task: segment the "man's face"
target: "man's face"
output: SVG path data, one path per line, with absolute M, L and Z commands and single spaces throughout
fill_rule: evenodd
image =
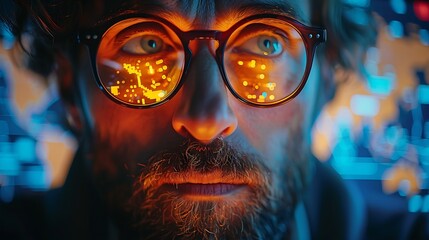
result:
M 212 40 L 194 40 L 189 46 L 193 54 L 193 58 L 180 90 L 171 100 L 159 106 L 147 109 L 133 109 L 115 103 L 99 90 L 92 75 L 88 53 L 84 50 L 80 58 L 79 86 L 85 127 L 88 132 L 89 155 L 98 184 L 113 214 L 122 219 L 129 215 L 136 223 L 141 236 L 156 238 L 178 236 L 196 238 L 262 238 L 284 232 L 297 199 L 303 188 L 309 165 L 309 149 L 305 139 L 309 126 L 309 114 L 313 107 L 308 86 L 298 97 L 284 105 L 266 108 L 249 106 L 235 98 L 226 87 L 213 54 L 217 44 Z M 289 5 L 293 10 L 284 11 L 270 7 L 262 8 L 264 1 L 226 1 L 167 1 L 158 3 L 165 11 L 145 6 L 140 12 L 157 15 L 175 24 L 183 31 L 208 29 L 225 31 L 236 22 L 248 16 L 271 11 L 296 18 L 308 24 L 308 4 L 301 1 L 277 1 L 280 6 Z M 316 80 L 309 79 L 309 85 Z

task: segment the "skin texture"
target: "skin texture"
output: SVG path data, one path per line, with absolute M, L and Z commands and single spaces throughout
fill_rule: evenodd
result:
M 59 71 L 63 75 L 74 74 L 77 79 L 74 90 L 80 100 L 70 106 L 70 112 L 77 127 L 88 134 L 84 139 L 87 148 L 86 154 L 91 163 L 91 170 L 112 214 L 117 217 L 118 222 L 125 220 L 137 223 L 137 228 L 132 230 L 136 236 L 156 239 L 160 237 L 171 238 L 175 236 L 190 238 L 258 239 L 268 237 L 272 239 L 285 233 L 294 206 L 298 200 L 309 175 L 310 162 L 309 145 L 306 139 L 310 126 L 312 110 L 314 106 L 313 92 L 319 83 L 311 74 L 306 87 L 298 97 L 284 105 L 268 108 L 257 108 L 245 104 L 233 97 L 224 84 L 216 62 L 213 56 L 216 45 L 213 40 L 195 40 L 189 46 L 194 55 L 189 70 L 184 77 L 184 84 L 178 93 L 168 102 L 155 108 L 141 110 L 128 108 L 113 102 L 97 87 L 93 76 L 89 55 L 84 47 L 80 48 L 78 64 L 71 74 L 71 63 L 60 64 Z M 175 1 L 157 2 L 166 11 L 155 11 L 158 15 L 174 23 L 184 31 L 199 29 L 214 29 L 225 30 L 242 18 L 256 13 L 274 12 L 294 17 L 305 23 L 309 23 L 309 10 L 306 1 L 268 1 L 275 4 L 288 3 L 287 11 L 246 6 L 267 1 L 225 1 L 208 2 L 204 1 L 189 1 L 185 4 Z M 220 196 L 215 194 L 204 197 L 163 189 L 162 184 L 172 185 L 190 182 L 198 185 L 225 183 L 245 186 L 230 194 Z M 151 13 L 154 8 L 142 7 L 142 12 Z M 120 227 L 119 232 L 130 231 L 125 227 Z

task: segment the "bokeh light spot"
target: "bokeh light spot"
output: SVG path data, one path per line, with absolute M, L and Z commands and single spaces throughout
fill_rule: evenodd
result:
M 392 8 L 396 13 L 401 14 L 405 14 L 406 12 L 407 7 L 405 1 L 403 0 L 391 0 L 390 3 Z
M 403 37 L 404 33 L 404 28 L 402 23 L 398 21 L 394 20 L 389 23 L 389 29 L 390 35 L 394 38 L 399 38 Z

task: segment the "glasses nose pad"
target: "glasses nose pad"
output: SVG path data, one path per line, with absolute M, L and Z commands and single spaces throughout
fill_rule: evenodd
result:
M 209 49 L 212 56 L 215 56 L 218 49 L 220 45 L 218 40 L 213 37 L 197 37 L 199 38 L 192 39 L 189 41 L 187 45 L 190 52 L 192 56 L 195 56 L 202 48 L 206 48 L 207 47 Z

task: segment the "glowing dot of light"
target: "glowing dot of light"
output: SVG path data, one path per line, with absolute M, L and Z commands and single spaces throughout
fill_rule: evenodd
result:
M 259 85 L 255 85 L 254 87 L 255 89 L 259 89 Z
M 255 68 L 256 66 L 256 60 L 251 60 L 248 64 L 249 67 L 251 68 Z
M 166 79 L 167 78 L 166 75 L 162 75 L 162 79 Z
M 157 65 L 163 64 L 162 63 L 164 62 L 163 59 L 160 59 L 155 62 Z
M 260 79 L 264 79 L 265 77 L 265 75 L 263 74 L 259 74 L 258 77 Z
M 266 65 L 264 64 L 263 64 L 259 67 L 263 70 L 267 69 L 266 68 Z
M 116 96 L 119 95 L 119 91 L 117 90 L 119 90 L 119 86 L 111 86 L 110 89 L 112 94 Z
M 248 86 L 248 82 L 247 81 L 243 81 L 243 86 Z
M 162 68 L 158 68 L 158 72 L 163 72 L 165 70 Z
M 270 95 L 269 98 L 270 100 L 274 100 L 275 98 L 275 96 L 274 95 Z
M 134 94 L 135 97 L 137 97 L 137 94 Z
M 165 96 L 165 92 L 160 92 L 159 94 L 158 92 L 158 96 L 162 98 L 163 97 Z
M 126 89 L 126 92 L 129 92 L 129 89 Z
M 154 68 L 151 66 L 149 66 L 148 73 L 149 75 L 153 75 L 155 72 Z
M 389 23 L 389 29 L 390 35 L 394 38 L 399 38 L 403 37 L 404 33 L 404 28 L 402 23 L 398 21 L 394 20 Z
M 168 76 L 167 81 L 171 82 L 172 79 L 169 77 Z
M 264 92 L 260 95 L 263 96 L 265 98 L 266 98 L 268 94 L 265 92 Z
M 272 82 L 268 83 L 265 85 L 269 90 L 273 91 L 275 89 L 276 85 L 276 83 L 270 83 Z
M 390 3 L 392 8 L 396 13 L 401 14 L 405 14 L 406 12 L 406 4 L 404 0 L 391 0 Z
M 118 74 L 121 72 L 119 70 L 115 72 Z
M 138 63 L 141 63 L 141 60 L 137 60 Z
M 137 88 L 137 85 L 134 85 L 134 88 Z
M 429 3 L 424 1 L 415 1 L 413 6 L 416 17 L 423 21 L 429 21 Z
M 132 90 L 133 94 L 135 91 L 133 88 Z
M 153 79 L 152 82 L 151 87 L 155 89 L 159 86 L 160 86 L 160 83 L 156 83 L 155 79 L 154 81 Z
M 140 100 L 137 100 L 137 103 L 140 103 Z
M 421 43 L 426 46 L 429 46 L 429 31 L 425 29 L 420 29 L 419 31 L 420 39 Z
M 146 61 L 145 66 L 149 67 L 151 65 L 149 64 L 151 63 L 147 62 Z
M 165 65 L 161 68 L 163 68 L 163 70 L 167 70 L 168 69 L 167 65 Z
M 127 94 L 122 95 L 125 97 L 127 97 Z
M 420 210 L 422 203 L 422 197 L 419 195 L 415 195 L 409 199 L 408 208 L 409 212 L 418 212 Z
M 125 81 L 123 79 L 122 84 L 125 84 Z
M 245 63 L 244 62 L 240 60 L 241 61 L 236 62 L 239 63 L 237 64 L 241 66 Z
M 117 81 L 117 84 L 120 84 L 120 81 Z

